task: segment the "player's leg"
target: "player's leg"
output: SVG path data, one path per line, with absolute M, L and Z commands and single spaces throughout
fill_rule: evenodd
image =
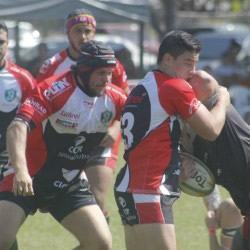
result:
M 87 250 L 112 250 L 112 238 L 109 229 L 108 225 L 102 212 L 97 205 L 89 205 L 87 206 L 81 207 L 71 213 L 64 218 L 61 222 L 61 224 L 75 236 L 79 240 L 80 246 L 76 249 Z
M 216 218 L 218 222 L 218 224 L 221 229 L 221 245 L 226 249 L 231 249 L 233 239 L 235 235 L 241 226 L 243 222 L 243 219 L 239 209 L 236 206 L 231 198 L 229 198 L 223 201 L 222 201 L 219 207 L 216 212 Z
M 17 204 L 12 201 L 12 198 L 15 198 L 12 193 L 0 193 L 0 245 L 0 249 L 9 249 L 15 246 L 12 244 L 14 244 L 18 230 L 26 218 L 26 214 L 23 208 Z
M 113 174 L 113 170 L 107 166 L 103 165 L 96 165 L 98 166 L 93 166 L 86 169 L 86 174 L 88 178 L 90 185 L 91 190 L 93 193 L 95 197 L 98 204 L 106 217 L 108 216 L 106 205 L 105 203 L 108 192 L 112 183 Z
M 56 220 L 57 220 L 69 231 L 79 240 L 80 246 L 76 249 L 97 250 L 111 250 L 112 246 L 112 239 L 110 230 L 104 216 L 93 195 L 89 189 L 88 183 L 86 180 L 82 180 L 81 184 L 75 189 L 60 195 L 54 200 L 52 206 L 49 207 L 49 211 Z
M 93 157 L 88 161 L 87 166 L 85 170 L 91 189 L 91 190 L 95 196 L 97 202 L 104 214 L 108 220 L 108 211 L 106 205 L 106 199 L 111 186 L 114 173 L 117 163 L 120 142 L 122 138 L 118 137 L 116 141 L 112 148 L 113 149 L 104 148 L 100 147 L 100 151 L 96 150 L 97 151 L 93 153 Z
M 151 224 L 135 225 L 131 226 L 127 225 L 125 226 L 125 230 L 126 250 L 150 250 L 154 249 L 161 250 L 176 250 L 176 242 L 175 229 L 174 224 L 160 224 L 154 223 L 156 224 Z

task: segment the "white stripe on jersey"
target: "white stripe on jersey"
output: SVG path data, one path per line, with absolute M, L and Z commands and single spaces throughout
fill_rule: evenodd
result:
M 159 203 L 160 201 L 160 197 L 161 199 L 160 195 L 152 194 L 154 195 L 150 194 L 133 194 L 133 197 L 136 203 L 156 203 L 154 202 Z
M 126 165 L 126 169 L 124 177 L 123 177 L 121 182 L 120 183 L 116 188 L 116 191 L 121 192 L 126 192 L 128 187 L 129 181 L 129 170 L 127 166 Z
M 58 75 L 70 69 L 72 65 L 74 65 L 77 63 L 68 57 L 66 57 L 62 63 L 61 62 L 59 66 L 58 66 L 53 74 L 54 75 Z
M 155 77 L 153 72 L 149 72 L 145 77 L 139 84 L 144 86 L 146 88 L 150 101 L 151 113 L 151 117 L 150 126 L 148 132 L 145 136 L 154 129 L 164 122 L 167 118 L 169 116 L 160 103 L 158 92 L 158 88 Z

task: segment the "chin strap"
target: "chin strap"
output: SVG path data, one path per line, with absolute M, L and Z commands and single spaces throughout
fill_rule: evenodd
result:
M 92 72 L 93 71 L 88 71 L 90 72 L 85 72 L 85 74 L 80 75 L 75 72 L 75 77 L 77 85 L 84 93 L 91 97 L 95 97 L 97 95 L 91 91 L 89 87 L 89 82 L 90 76 Z

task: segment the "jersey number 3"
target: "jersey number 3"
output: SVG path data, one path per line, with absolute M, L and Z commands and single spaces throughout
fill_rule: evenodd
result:
M 132 145 L 133 143 L 134 137 L 132 133 L 132 129 L 134 125 L 134 117 L 132 113 L 131 112 L 128 112 L 124 113 L 121 120 L 122 134 L 124 139 L 125 149 L 129 149 Z

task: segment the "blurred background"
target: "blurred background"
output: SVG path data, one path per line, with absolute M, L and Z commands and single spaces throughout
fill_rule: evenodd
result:
M 109 44 L 115 51 L 117 56 L 124 65 L 132 85 L 149 70 L 155 68 L 158 46 L 165 33 L 174 29 L 182 29 L 195 35 L 202 42 L 202 50 L 200 56 L 199 68 L 204 69 L 212 73 L 221 84 L 229 87 L 234 105 L 246 120 L 250 123 L 250 0 L 119 0 L 91 0 L 8 0 L 0 0 L 0 19 L 5 21 L 9 29 L 10 45 L 9 56 L 17 63 L 35 74 L 44 60 L 67 46 L 67 41 L 64 31 L 64 20 L 68 13 L 75 8 L 84 8 L 92 12 L 97 21 L 97 39 Z

